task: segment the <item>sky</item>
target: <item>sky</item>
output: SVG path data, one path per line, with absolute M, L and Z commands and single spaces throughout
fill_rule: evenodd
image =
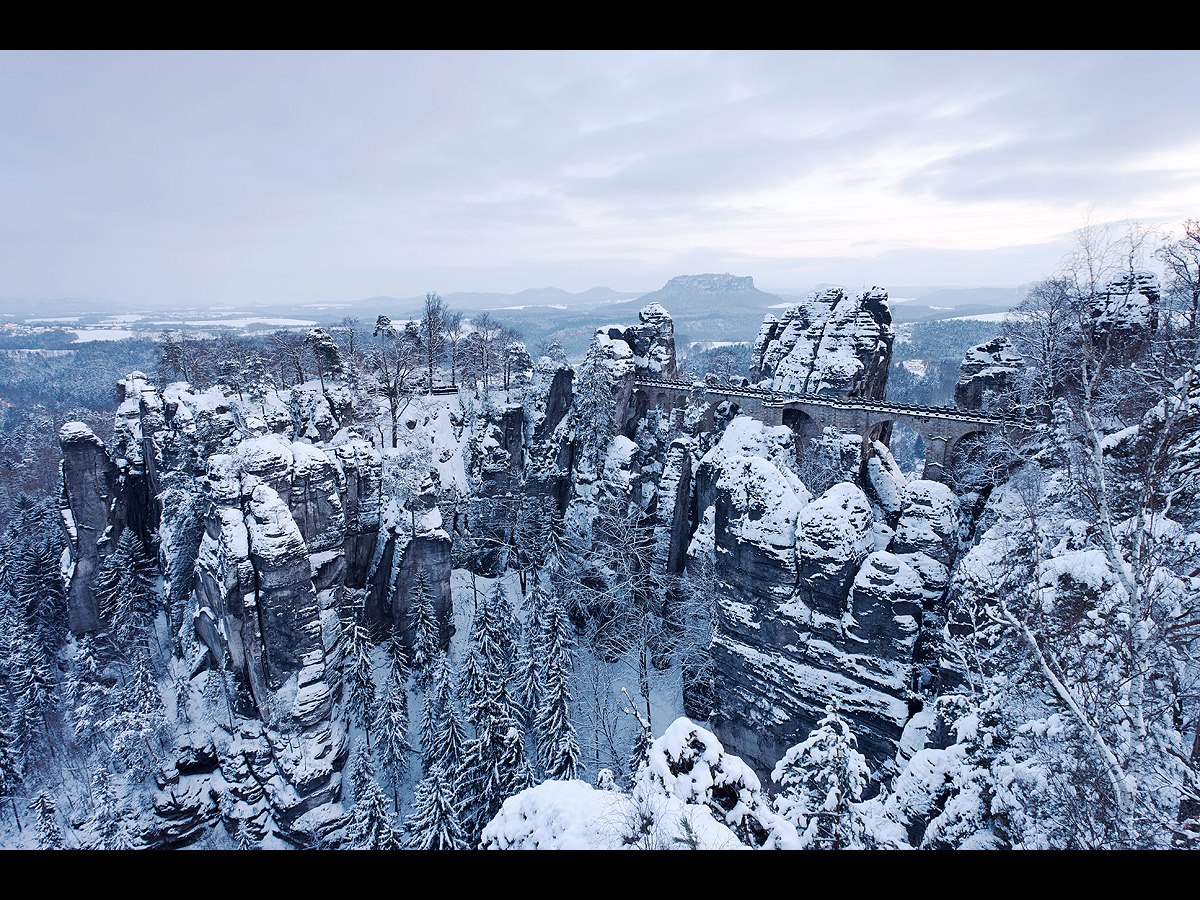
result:
M 0 299 L 88 299 L 163 304 L 293 304 L 464 291 L 512 292 L 531 287 L 651 291 L 675 275 L 718 271 L 751 276 L 764 289 L 800 289 L 817 283 L 1018 285 L 1052 273 L 1084 224 L 1131 220 L 1169 230 L 1200 211 L 1200 51 L 607 52 L 411 51 L 382 53 L 218 52 L 0 52 Z

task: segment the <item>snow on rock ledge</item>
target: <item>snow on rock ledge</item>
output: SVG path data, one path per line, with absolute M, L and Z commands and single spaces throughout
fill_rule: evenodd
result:
M 508 798 L 497 815 L 483 830 L 481 846 L 486 849 L 793 849 L 799 846 L 795 829 L 772 809 L 754 772 L 740 758 L 727 752 L 714 734 L 685 718 L 679 718 L 651 746 L 647 763 L 639 772 L 632 793 L 597 789 L 580 780 L 548 781 Z

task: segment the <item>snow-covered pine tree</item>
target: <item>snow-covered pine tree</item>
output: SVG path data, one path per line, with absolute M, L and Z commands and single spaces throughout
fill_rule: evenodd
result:
M 575 418 L 575 430 L 578 459 L 582 467 L 594 472 L 599 470 L 604 455 L 616 432 L 614 417 L 615 404 L 610 371 L 601 354 L 593 346 L 580 368 L 574 383 L 575 397 L 572 407 Z
M 38 847 L 43 850 L 64 849 L 64 844 L 63 834 L 57 820 L 56 805 L 49 795 L 44 791 L 40 791 L 30 803 L 30 809 L 34 813 L 37 835 Z
M 113 786 L 111 774 L 102 767 L 97 767 L 92 776 L 93 802 L 93 812 L 86 826 L 88 834 L 85 844 L 89 849 L 110 850 L 131 849 L 135 846 L 129 831 L 128 811 L 122 808 Z
M 114 550 L 101 564 L 93 582 L 93 592 L 96 597 L 101 618 L 108 626 L 115 647 L 120 651 L 141 640 L 158 607 L 157 562 L 133 530 L 128 528 L 121 532 Z
M 494 628 L 494 638 L 501 653 L 506 671 L 511 671 L 521 635 L 521 627 L 515 615 L 514 609 L 501 580 L 497 578 L 488 596 L 487 602 L 489 607 L 488 623 Z
M 0 801 L 9 800 L 15 821 L 20 829 L 20 819 L 16 802 L 16 793 L 23 781 L 20 762 L 17 753 L 17 738 L 7 723 L 5 715 L 0 711 Z
M 860 849 L 866 847 L 868 839 L 864 821 L 856 806 L 868 783 L 870 772 L 865 758 L 857 749 L 857 740 L 834 706 L 826 707 L 826 715 L 804 741 L 789 748 L 773 770 L 772 779 L 782 788 L 776 802 L 777 810 L 795 826 L 803 847 L 815 849 Z
M 538 757 L 546 779 L 572 779 L 577 777 L 581 753 L 574 727 L 570 719 L 570 681 L 573 668 L 571 626 L 561 599 L 554 595 L 548 601 L 545 613 L 544 642 L 541 649 L 543 680 L 535 721 Z
M 475 611 L 469 636 L 467 652 L 460 678 L 460 693 L 468 709 L 468 717 L 477 727 L 480 723 L 479 714 L 486 706 L 486 697 L 491 696 L 498 701 L 502 696 L 503 715 L 516 715 L 520 709 L 518 701 L 509 690 L 519 635 L 519 627 L 507 594 L 498 578 L 493 588 Z
M 532 587 L 525 599 L 526 614 L 525 635 L 515 664 L 516 694 L 521 708 L 528 713 L 530 727 L 534 725 L 533 721 L 540 706 L 540 698 L 544 669 L 545 622 L 544 610 L 549 600 L 540 579 L 535 577 Z
M 346 847 L 353 849 L 388 850 L 401 848 L 400 834 L 393 824 L 389 801 L 378 783 L 369 753 L 361 751 L 352 769 L 351 781 L 354 797 L 354 804 L 348 816 L 345 831 Z
M 55 682 L 50 662 L 21 612 L 19 603 L 10 593 L 0 593 L 0 676 L 5 689 L 8 708 L 11 712 L 13 730 L 17 736 L 17 752 L 27 762 L 46 730 L 46 714 L 53 704 Z
M 406 843 L 409 848 L 423 850 L 451 850 L 466 849 L 468 845 L 462 827 L 458 810 L 460 803 L 456 790 L 457 780 L 441 766 L 436 763 L 417 787 L 413 810 L 405 822 L 408 835 Z
M 413 749 L 408 740 L 409 719 L 408 700 L 408 684 L 410 677 L 407 661 L 407 655 L 398 629 L 394 627 L 388 646 L 390 663 L 387 680 L 374 717 L 374 728 L 384 771 L 392 784 L 394 801 L 399 809 L 398 785 L 408 773 L 408 755 Z
M 348 714 L 365 729 L 369 747 L 371 740 L 371 724 L 377 696 L 371 652 L 372 646 L 368 629 L 362 621 L 358 609 L 353 609 L 348 618 L 343 619 L 344 675 L 348 689 Z
M 433 597 L 427 573 L 421 570 L 417 576 L 409 598 L 409 621 L 413 644 L 411 667 L 417 677 L 422 689 L 427 690 L 430 683 L 432 665 L 441 649 L 440 627 L 434 607 Z
M 486 824 L 497 812 L 504 799 L 529 785 L 531 781 L 528 762 L 524 750 L 524 736 L 518 722 L 516 705 L 510 693 L 514 622 L 511 607 L 498 581 L 497 588 L 490 593 L 485 604 L 486 613 L 481 626 L 473 636 L 476 640 L 470 654 L 476 658 L 481 679 L 479 690 L 470 702 L 471 718 L 476 724 L 476 737 L 467 745 L 462 768 L 462 787 L 464 799 L 464 825 L 470 839 L 475 840 Z
M 318 377 L 324 390 L 324 374 L 341 375 L 344 371 L 339 348 L 328 331 L 322 328 L 312 328 L 304 339 L 304 343 L 310 350 L 316 365 Z
M 47 534 L 43 523 L 35 518 L 32 533 L 22 549 L 22 555 L 12 572 L 13 579 L 12 590 L 25 606 L 24 613 L 30 630 L 45 653 L 52 655 L 60 649 L 66 634 L 67 619 L 66 596 L 61 574 L 59 560 L 62 551 L 61 540 L 57 534 Z
M 636 718 L 638 726 L 627 760 L 627 765 L 630 785 L 636 783 L 640 771 L 647 764 L 653 741 L 652 724 L 638 712 L 637 706 L 629 696 L 627 691 L 623 690 L 628 706 L 625 710 Z
M 458 779 L 467 739 L 456 704 L 452 670 L 445 653 L 441 653 L 434 667 L 435 674 L 432 688 L 426 692 L 422 725 L 422 758 L 424 771 L 428 773 L 439 766 L 450 779 Z
M 150 774 L 157 763 L 157 756 L 161 749 L 159 734 L 165 724 L 165 710 L 148 650 L 143 644 L 133 660 L 133 670 L 128 677 L 118 703 L 112 709 L 109 717 L 102 725 L 102 729 L 111 733 L 112 755 L 114 762 L 126 769 L 131 780 L 140 779 Z
M 70 664 L 64 686 L 64 700 L 76 739 L 90 746 L 93 742 L 96 731 L 111 715 L 113 698 L 111 690 L 102 683 L 102 668 L 95 636 L 89 633 L 77 638 L 75 653 Z

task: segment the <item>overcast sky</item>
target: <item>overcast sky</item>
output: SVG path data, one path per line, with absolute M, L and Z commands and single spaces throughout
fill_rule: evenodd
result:
M 602 284 L 623 291 L 652 290 L 675 274 L 717 271 L 754 276 L 760 288 L 801 288 L 817 283 L 1015 285 L 1045 275 L 1057 265 L 1071 232 L 1088 220 L 1175 224 L 1200 213 L 1200 53 L 1192 52 L 715 52 L 102 53 L 0 53 L 0 298 L 84 298 L 189 303 L 309 302 L 470 290 L 508 291 L 552 285 L 575 291 Z

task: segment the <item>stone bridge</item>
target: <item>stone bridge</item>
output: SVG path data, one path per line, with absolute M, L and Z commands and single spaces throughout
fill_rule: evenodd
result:
M 862 434 L 865 452 L 873 440 L 888 441 L 893 423 L 901 423 L 918 432 L 924 438 L 926 450 L 924 478 L 942 482 L 958 443 L 970 435 L 1029 429 L 1023 420 L 1011 417 L 985 415 L 979 412 L 952 407 L 927 407 L 860 398 L 840 398 L 808 393 L 789 392 L 727 384 L 695 383 L 639 375 L 633 380 L 638 411 L 655 406 L 673 410 L 685 407 L 694 389 L 702 385 L 709 400 L 709 425 L 715 407 L 727 401 L 743 413 L 771 425 L 788 425 L 803 439 L 818 435 L 825 427 Z

